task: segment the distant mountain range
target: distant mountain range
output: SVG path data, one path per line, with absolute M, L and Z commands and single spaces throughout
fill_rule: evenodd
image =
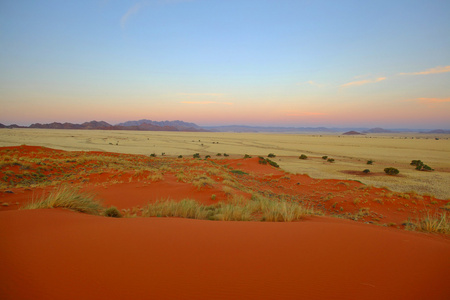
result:
M 208 131 L 192 123 L 188 123 L 181 121 L 169 121 L 157 122 L 149 120 L 140 120 L 138 121 L 131 121 L 115 125 L 112 125 L 103 121 L 92 121 L 79 124 L 67 123 L 60 123 L 56 122 L 45 124 L 35 123 L 29 126 L 19 126 L 14 124 L 7 126 L 0 123 L 0 128 L 30 128 L 53 129 L 63 129 L 106 130 L 126 130 L 149 131 L 182 131 L 197 132 Z
M 381 128 L 374 128 L 370 129 L 364 128 L 337 128 L 315 127 L 274 127 L 252 126 L 241 125 L 219 126 L 205 126 L 201 127 L 196 124 L 178 120 L 172 121 L 154 121 L 145 119 L 134 121 L 129 121 L 113 125 L 103 121 L 92 121 L 79 124 L 67 123 L 61 123 L 55 122 L 46 124 L 36 123 L 29 126 L 20 126 L 15 124 L 9 125 L 4 125 L 0 123 L 0 128 L 33 128 L 56 129 L 113 130 L 126 130 L 149 131 L 173 131 L 196 132 L 255 132 L 278 133 L 322 132 L 327 133 L 354 132 L 366 134 L 371 133 L 417 132 L 419 133 L 442 134 L 450 134 L 450 130 L 437 129 L 435 130 L 407 129 L 395 129 L 389 130 Z

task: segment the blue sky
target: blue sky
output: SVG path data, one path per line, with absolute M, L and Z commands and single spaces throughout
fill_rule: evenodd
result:
M 433 128 L 450 128 L 450 1 L 224 1 L 212 0 L 104 1 L 6 1 L 0 3 L 0 123 L 14 123 L 26 125 L 36 122 L 82 122 L 96 119 L 113 123 L 144 118 L 156 120 L 170 120 L 179 119 L 204 125 L 235 124 L 295 126 L 345 126 Z

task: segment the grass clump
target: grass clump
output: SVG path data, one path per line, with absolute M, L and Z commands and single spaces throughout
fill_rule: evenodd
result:
M 24 206 L 22 209 L 33 209 L 56 208 L 64 208 L 79 212 L 95 215 L 99 215 L 103 208 L 99 202 L 95 200 L 93 195 L 89 193 L 79 191 L 79 190 L 65 186 L 60 186 L 62 187 L 57 188 L 49 194 L 38 199 Z
M 415 222 L 406 222 L 406 229 L 411 230 L 416 230 L 425 232 L 436 233 L 450 234 L 450 221 L 447 216 L 446 212 L 442 213 L 436 213 L 432 216 L 429 212 L 424 217 L 419 219 Z
M 118 209 L 116 207 L 112 206 L 103 211 L 102 215 L 106 217 L 121 218 L 122 216 L 122 215 Z
M 210 210 L 207 210 L 205 206 L 192 199 L 183 199 L 182 201 L 176 202 L 172 200 L 162 201 L 158 201 L 154 203 L 150 203 L 142 209 L 142 217 L 176 217 L 196 219 L 208 219 L 210 215 Z

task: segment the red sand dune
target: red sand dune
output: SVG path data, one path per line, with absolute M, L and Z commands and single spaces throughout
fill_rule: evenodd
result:
M 428 211 L 439 211 L 449 201 L 413 194 L 398 194 L 385 189 L 367 186 L 355 181 L 313 179 L 306 175 L 288 174 L 279 169 L 257 163 L 259 158 L 243 159 L 216 159 L 214 163 L 202 160 L 162 158 L 169 167 L 160 181 L 150 181 L 148 170 L 138 174 L 131 162 L 140 162 L 155 167 L 159 160 L 137 155 L 88 152 L 68 152 L 40 147 L 21 146 L 0 148 L 4 164 L 0 171 L 0 180 L 9 187 L 0 191 L 0 299 L 450 299 L 450 241 L 448 236 L 410 232 L 399 229 L 405 220 L 417 217 Z M 24 187 L 25 180 L 43 180 L 79 185 L 95 194 L 107 206 L 114 205 L 121 209 L 129 209 L 167 198 L 177 201 L 188 197 L 208 205 L 227 200 L 228 196 L 223 189 L 225 182 L 221 174 L 245 186 L 250 192 L 233 190 L 249 199 L 251 191 L 275 198 L 280 194 L 314 207 L 328 214 L 340 214 L 347 218 L 364 208 L 370 213 L 355 218 L 358 222 L 327 217 L 311 217 L 301 221 L 288 223 L 203 221 L 172 218 L 130 218 L 118 219 L 87 215 L 60 209 L 34 210 L 17 210 L 21 205 L 52 189 L 52 186 L 35 188 Z M 198 188 L 189 182 L 177 181 L 177 172 L 182 169 L 186 176 L 203 175 L 209 167 L 216 168 L 216 175 L 207 175 L 215 183 Z M 129 160 L 131 167 L 115 168 L 95 160 L 91 154 L 99 155 L 108 159 Z M 389 224 L 390 228 L 362 223 Z M 232 170 L 241 170 L 249 174 L 235 174 Z
M 222 222 L 167 218 L 148 218 L 118 219 L 91 216 L 59 209 L 2 212 L 0 218 L 1 261 L 0 292 L 2 299 L 448 299 L 450 288 L 448 281 L 450 273 L 450 243 L 444 239 L 427 235 L 368 225 L 334 218 L 314 217 L 302 222 L 282 223 L 247 222 Z

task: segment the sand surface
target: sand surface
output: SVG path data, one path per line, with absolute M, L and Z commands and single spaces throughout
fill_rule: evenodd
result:
M 448 281 L 450 274 L 450 242 L 437 237 L 356 223 L 344 220 L 314 217 L 302 222 L 282 223 L 238 222 L 220 222 L 167 218 L 115 219 L 85 215 L 58 209 L 53 210 L 7 211 L 0 214 L 1 264 L 1 299 L 448 299 L 450 292 Z

